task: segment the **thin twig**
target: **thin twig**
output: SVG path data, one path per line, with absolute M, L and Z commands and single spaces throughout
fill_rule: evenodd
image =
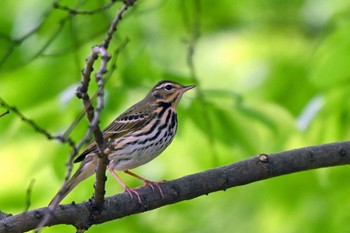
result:
M 120 54 L 126 46 L 130 41 L 129 38 L 126 38 L 115 51 L 113 54 L 110 67 L 108 70 L 110 71 L 106 74 L 105 80 L 105 84 L 107 84 L 117 67 L 117 61 Z M 63 135 L 64 137 L 68 137 L 77 125 L 82 119 L 84 117 L 85 113 L 84 109 L 81 110 L 81 111 L 71 124 L 64 133 Z M 96 99 L 98 92 L 97 90 L 91 98 L 92 101 Z M 79 143 L 79 145 L 83 145 L 85 143 Z M 80 148 L 81 147 L 77 146 L 77 149 L 80 150 Z
M 136 0 L 124 0 L 124 4 L 117 13 L 112 22 L 107 33 L 103 43 L 102 42 L 102 47 L 105 47 L 103 48 L 108 49 L 110 41 L 112 40 L 113 35 L 116 30 L 117 26 L 121 20 L 123 15 L 127 9 L 135 4 Z
M 105 179 L 106 181 L 105 173 L 107 165 L 107 155 L 105 152 L 106 142 L 101 131 L 97 132 L 94 132 L 95 140 L 100 153 L 98 154 L 99 158 L 98 163 L 96 169 L 96 177 L 94 197 L 94 204 L 98 207 L 102 206 L 104 200 L 105 188 Z M 95 75 L 98 86 L 97 99 L 96 109 L 94 117 L 90 123 L 92 124 L 96 122 L 97 126 L 100 118 L 100 114 L 103 108 L 104 104 L 104 81 L 103 76 L 107 71 L 107 64 L 110 59 L 110 57 L 105 48 L 100 46 L 95 48 L 101 56 L 101 64 L 100 68 Z
M 4 113 L 0 114 L 0 118 L 10 113 L 9 109 L 8 111 L 7 109 Z
M 112 0 L 111 2 L 94 10 L 88 11 L 81 11 L 74 9 L 70 8 L 59 3 L 58 2 L 54 2 L 53 4 L 53 8 L 66 11 L 73 15 L 91 15 L 105 11 L 113 6 L 117 1 L 118 0 Z
M 50 6 L 50 9 L 45 12 L 42 18 L 40 23 L 37 25 L 31 30 L 26 34 L 20 38 L 14 39 L 10 37 L 12 36 L 6 36 L 11 43 L 11 46 L 8 47 L 5 53 L 0 59 L 0 67 L 5 63 L 17 46 L 19 46 L 27 39 L 32 36 L 42 28 L 45 23 L 47 18 L 49 18 L 49 17 L 52 12 L 52 8 Z M 31 60 L 33 59 L 29 59 L 29 61 Z M 2 36 L 5 37 L 5 35 Z M 43 46 L 46 47 L 48 46 Z
M 70 17 L 65 17 L 67 18 L 63 18 L 59 23 L 59 25 L 58 27 L 47 41 L 41 46 L 39 50 L 28 59 L 24 62 L 20 64 L 22 65 L 26 65 L 34 60 L 40 56 L 43 55 L 44 51 L 58 38 L 59 34 L 63 31 L 65 24 L 69 18 Z

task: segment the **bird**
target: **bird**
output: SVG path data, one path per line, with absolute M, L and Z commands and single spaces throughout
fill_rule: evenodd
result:
M 176 133 L 178 124 L 176 108 L 184 93 L 196 86 L 192 85 L 185 86 L 173 81 L 168 80 L 164 80 L 157 83 L 142 100 L 133 105 L 116 118 L 112 123 L 103 130 L 103 136 L 109 149 L 107 169 L 112 175 L 121 185 L 132 199 L 135 194 L 140 204 L 141 202 L 140 196 L 136 190 L 128 187 L 120 178 L 115 171 L 122 171 L 143 181 L 147 185 L 151 186 L 154 192 L 154 187 L 158 188 L 161 195 L 164 199 L 163 193 L 158 183 L 146 179 L 130 171 L 129 170 L 148 163 L 162 153 L 171 143 Z M 65 182 L 59 191 L 50 202 L 48 206 L 56 206 L 81 182 L 95 173 L 95 169 L 97 165 L 99 151 L 96 143 L 93 139 L 85 149 L 73 162 L 82 162 L 72 177 Z

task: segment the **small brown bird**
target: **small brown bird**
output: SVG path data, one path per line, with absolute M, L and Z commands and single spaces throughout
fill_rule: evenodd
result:
M 176 82 L 164 80 L 155 85 L 145 98 L 128 109 L 118 117 L 103 131 L 104 139 L 108 142 L 112 142 L 113 145 L 108 156 L 109 163 L 107 168 L 111 173 L 129 194 L 132 199 L 132 194 L 137 196 L 139 202 L 142 203 L 138 192 L 128 187 L 115 172 L 115 170 L 124 172 L 142 180 L 146 185 L 150 185 L 153 189 L 155 185 L 159 190 L 163 197 L 163 193 L 158 184 L 143 178 L 129 171 L 129 170 L 145 164 L 151 161 L 164 151 L 171 143 L 175 135 L 177 127 L 177 119 L 176 108 L 184 92 L 196 87 L 194 85 L 184 86 Z M 82 162 L 80 166 L 72 177 L 67 181 L 56 195 L 51 201 L 49 205 L 54 206 L 60 203 L 67 194 L 80 182 L 94 174 L 98 159 L 97 155 L 98 151 L 95 141 L 92 141 L 82 153 L 77 158 L 74 162 Z

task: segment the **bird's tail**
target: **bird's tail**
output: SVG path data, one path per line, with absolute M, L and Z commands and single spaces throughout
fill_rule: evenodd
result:
M 49 206 L 53 207 L 58 205 L 74 188 L 75 187 L 82 181 L 94 174 L 94 171 L 95 167 L 93 163 L 93 161 L 88 161 L 90 162 L 84 163 L 84 161 L 72 177 L 66 182 L 63 185 L 59 191 L 50 202 Z

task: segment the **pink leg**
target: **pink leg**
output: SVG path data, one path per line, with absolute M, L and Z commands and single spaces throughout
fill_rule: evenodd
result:
M 145 183 L 145 187 L 146 186 L 150 185 L 154 193 L 154 186 L 156 186 L 160 193 L 162 198 L 164 199 L 164 195 L 162 190 L 160 186 L 159 187 L 159 182 L 153 182 L 142 177 L 141 177 L 138 175 L 134 173 L 129 171 L 130 170 L 127 170 L 123 171 L 127 174 L 128 174 L 143 181 Z
M 108 169 L 110 172 L 114 177 L 121 185 L 129 195 L 131 199 L 133 199 L 133 195 L 131 194 L 135 194 L 137 197 L 139 203 L 142 204 L 142 202 L 140 196 L 136 190 L 135 192 L 135 190 L 128 187 L 115 172 L 114 170 L 109 167 L 108 168 Z

